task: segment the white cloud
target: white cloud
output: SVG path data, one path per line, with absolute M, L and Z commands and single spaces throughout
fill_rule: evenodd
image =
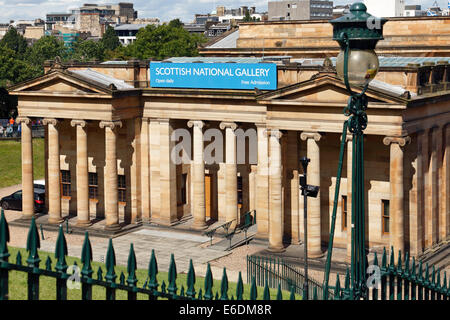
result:
M 128 0 L 134 3 L 134 7 L 138 12 L 138 17 L 158 17 L 163 21 L 167 21 L 178 18 L 185 22 L 192 21 L 195 13 L 209 13 L 215 9 L 217 5 L 223 5 L 229 8 L 236 8 L 240 6 L 255 6 L 258 11 L 266 11 L 268 0 Z M 1 8 L 0 13 L 0 22 L 6 22 L 10 20 L 45 18 L 46 13 L 53 12 L 66 12 L 71 8 L 75 6 L 80 6 L 88 0 L 9 0 L 7 1 L 0 1 Z M 411 4 L 415 4 L 419 3 L 426 8 L 432 5 L 435 0 L 427 0 L 423 1 L 411 0 L 407 0 L 406 3 Z M 93 0 L 92 3 L 117 3 L 121 0 Z M 356 2 L 351 0 L 335 0 L 334 4 L 342 4 Z M 447 0 L 437 0 L 442 9 L 447 7 Z

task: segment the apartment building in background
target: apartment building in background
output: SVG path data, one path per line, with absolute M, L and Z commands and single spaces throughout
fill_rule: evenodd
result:
M 268 17 L 270 21 L 279 20 L 304 20 L 327 19 L 332 19 L 333 15 L 333 1 L 315 0 L 283 0 L 279 1 L 268 1 Z

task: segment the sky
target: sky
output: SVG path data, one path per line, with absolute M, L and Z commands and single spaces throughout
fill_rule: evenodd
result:
M 115 0 L 110 0 L 106 1 L 98 0 L 27 0 L 0 0 L 0 22 L 8 22 L 11 20 L 29 20 L 38 18 L 45 19 L 46 13 L 55 12 L 66 12 L 85 3 L 107 3 L 130 2 L 134 2 L 134 7 L 138 12 L 138 17 L 144 18 L 157 17 L 164 21 L 169 21 L 175 18 L 179 18 L 184 22 L 192 22 L 195 13 L 209 13 L 216 8 L 217 5 L 223 5 L 228 8 L 235 8 L 245 5 L 249 7 L 255 6 L 258 12 L 263 11 L 267 11 L 267 6 L 268 0 Z M 424 7 L 430 7 L 436 0 L 406 0 L 406 4 L 420 4 Z M 335 0 L 334 5 L 356 2 L 351 0 Z M 442 9 L 447 7 L 447 0 L 437 0 Z M 391 1 L 389 0 L 379 0 L 382 1 Z

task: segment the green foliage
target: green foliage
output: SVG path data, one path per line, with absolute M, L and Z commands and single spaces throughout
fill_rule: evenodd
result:
M 53 36 L 43 36 L 27 50 L 27 61 L 37 66 L 42 67 L 44 61 L 49 60 L 54 60 L 58 56 L 63 59 L 67 57 L 67 49 L 64 45 L 64 42 L 59 40 Z
M 190 56 L 198 56 L 198 45 L 206 42 L 206 38 L 204 36 L 192 35 L 182 27 L 178 19 L 176 20 L 172 20 L 169 24 L 161 25 L 157 27 L 153 25 L 149 25 L 139 31 L 136 37 L 136 41 L 127 47 L 126 52 L 127 55 L 135 57 L 138 59 L 148 59 L 153 58 L 161 60 L 169 57 Z
M 243 19 L 243 22 L 248 22 L 252 21 L 252 17 L 250 15 L 249 11 L 247 11 Z
M 168 27 L 177 28 L 181 28 L 183 27 L 183 23 L 177 18 L 178 19 L 171 20 L 168 25 L 170 26 Z
M 247 11 L 242 21 L 245 22 L 251 22 L 260 21 L 260 18 L 252 17 L 251 16 L 249 12 L 250 11 Z
M 120 41 L 114 30 L 114 28 L 110 26 L 108 26 L 102 38 L 101 43 L 102 43 L 105 50 L 108 50 L 113 51 L 120 46 L 121 46 Z
M 105 49 L 103 44 L 101 41 L 97 42 L 92 40 L 82 40 L 78 39 L 73 45 L 73 51 L 70 57 L 75 60 L 84 62 L 94 60 L 98 60 L 103 61 L 105 56 Z
M 42 74 L 43 70 L 38 67 L 23 60 L 18 59 L 16 53 L 11 49 L 5 46 L 0 46 L 0 87 L 3 87 L 15 84 L 37 76 Z
M 1 47 L 5 47 L 11 49 L 16 55 L 20 56 L 20 57 L 24 55 L 27 49 L 27 42 L 25 38 L 21 35 L 19 34 L 15 28 L 10 28 L 4 36 L 0 41 L 0 45 Z

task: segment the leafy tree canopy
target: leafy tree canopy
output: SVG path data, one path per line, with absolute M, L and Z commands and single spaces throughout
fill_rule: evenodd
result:
M 101 41 L 97 42 L 92 40 L 82 40 L 78 39 L 73 45 L 73 50 L 71 54 L 70 58 L 76 60 L 86 62 L 86 61 L 97 60 L 103 61 L 105 54 L 105 49 L 103 44 Z
M 32 64 L 31 64 L 26 61 L 18 59 L 17 58 L 15 51 L 6 47 L 0 46 L 0 87 L 3 87 L 15 84 L 35 77 L 41 74 L 41 68 Z
M 101 41 L 105 50 L 109 50 L 113 51 L 121 45 L 120 41 L 113 27 L 109 26 L 108 27 L 103 36 Z
M 25 38 L 20 34 L 19 34 L 15 28 L 11 27 L 0 41 L 0 46 L 8 48 L 14 51 L 17 55 L 21 56 L 26 53 L 27 47 L 27 42 Z
M 37 41 L 28 49 L 27 56 L 27 61 L 37 66 L 42 66 L 45 60 L 54 60 L 58 56 L 63 59 L 67 57 L 68 53 L 63 41 L 58 40 L 55 36 L 44 36 Z
M 168 57 L 183 56 L 198 56 L 198 45 L 208 41 L 204 36 L 192 35 L 182 27 L 182 25 L 178 18 L 166 24 L 155 27 L 154 25 L 149 25 L 139 31 L 136 37 L 136 41 L 127 47 L 127 51 L 128 55 L 133 56 L 139 59 L 145 59 L 154 58 L 162 60 Z

